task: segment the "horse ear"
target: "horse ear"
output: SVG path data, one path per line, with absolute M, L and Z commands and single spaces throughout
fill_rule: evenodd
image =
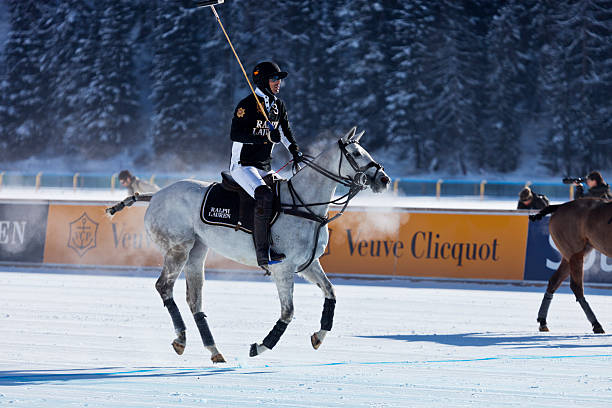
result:
M 343 136 L 341 140 L 345 143 L 346 143 L 354 137 L 356 131 L 356 127 L 354 127 L 344 136 Z
M 353 139 L 355 142 L 359 142 L 359 141 L 363 135 L 364 135 L 365 131 L 362 131 L 360 132 L 353 137 Z

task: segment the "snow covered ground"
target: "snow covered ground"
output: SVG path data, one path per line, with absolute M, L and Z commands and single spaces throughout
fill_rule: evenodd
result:
M 174 295 L 189 330 L 186 353 L 178 357 L 169 345 L 174 336 L 170 318 L 153 286 L 156 278 L 21 272 L 0 268 L 0 406 L 23 407 L 256 407 L 450 407 L 463 406 L 504 407 L 612 406 L 612 335 L 592 335 L 589 323 L 565 286 L 553 299 L 549 316 L 550 333 L 538 333 L 535 319 L 544 288 L 540 287 L 408 280 L 391 284 L 376 284 L 370 281 L 336 280 L 337 304 L 334 327 L 318 351 L 312 349 L 308 336 L 318 328 L 323 301 L 318 287 L 300 282 L 295 287 L 295 318 L 274 350 L 254 358 L 247 357 L 250 342 L 261 341 L 278 319 L 279 307 L 274 283 L 256 273 L 248 275 L 251 279 L 224 280 L 222 275 L 210 274 L 205 286 L 206 311 L 215 339 L 229 363 L 213 365 L 202 344 L 184 299 L 185 280 L 178 280 Z M 607 331 L 612 331 L 612 288 L 586 288 L 587 298 Z

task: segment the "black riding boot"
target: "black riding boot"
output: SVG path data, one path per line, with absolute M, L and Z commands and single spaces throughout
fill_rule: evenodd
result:
M 255 201 L 253 235 L 258 265 L 264 267 L 270 264 L 282 261 L 286 255 L 277 252 L 270 248 L 270 231 L 269 226 L 273 213 L 273 203 L 274 197 L 270 188 L 266 186 L 260 186 L 255 191 Z

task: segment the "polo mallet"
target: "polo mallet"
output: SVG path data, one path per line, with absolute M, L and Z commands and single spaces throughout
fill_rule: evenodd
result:
M 241 69 L 258 106 L 258 107 L 263 114 L 265 118 L 267 123 L 274 129 L 275 129 L 268 117 L 268 116 L 259 99 L 256 95 L 251 83 L 246 72 L 234 47 L 226 31 L 214 6 L 220 4 L 224 3 L 224 0 L 206 0 L 202 1 L 198 1 L 196 4 L 196 8 L 210 7 L 230 46 Z M 270 135 L 268 135 L 268 140 L 272 142 Z

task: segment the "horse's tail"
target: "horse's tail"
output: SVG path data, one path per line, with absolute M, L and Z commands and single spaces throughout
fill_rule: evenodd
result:
M 131 206 L 133 204 L 137 201 L 142 201 L 147 202 L 151 200 L 153 193 L 143 194 L 135 193 L 134 195 L 130 196 L 114 205 L 108 208 L 104 211 L 111 217 L 116 213 L 127 207 Z
M 543 217 L 547 215 L 555 212 L 562 204 L 558 204 L 560 205 L 550 205 L 544 208 L 537 213 L 535 214 L 529 215 L 529 219 L 534 222 L 539 220 L 543 218 Z

